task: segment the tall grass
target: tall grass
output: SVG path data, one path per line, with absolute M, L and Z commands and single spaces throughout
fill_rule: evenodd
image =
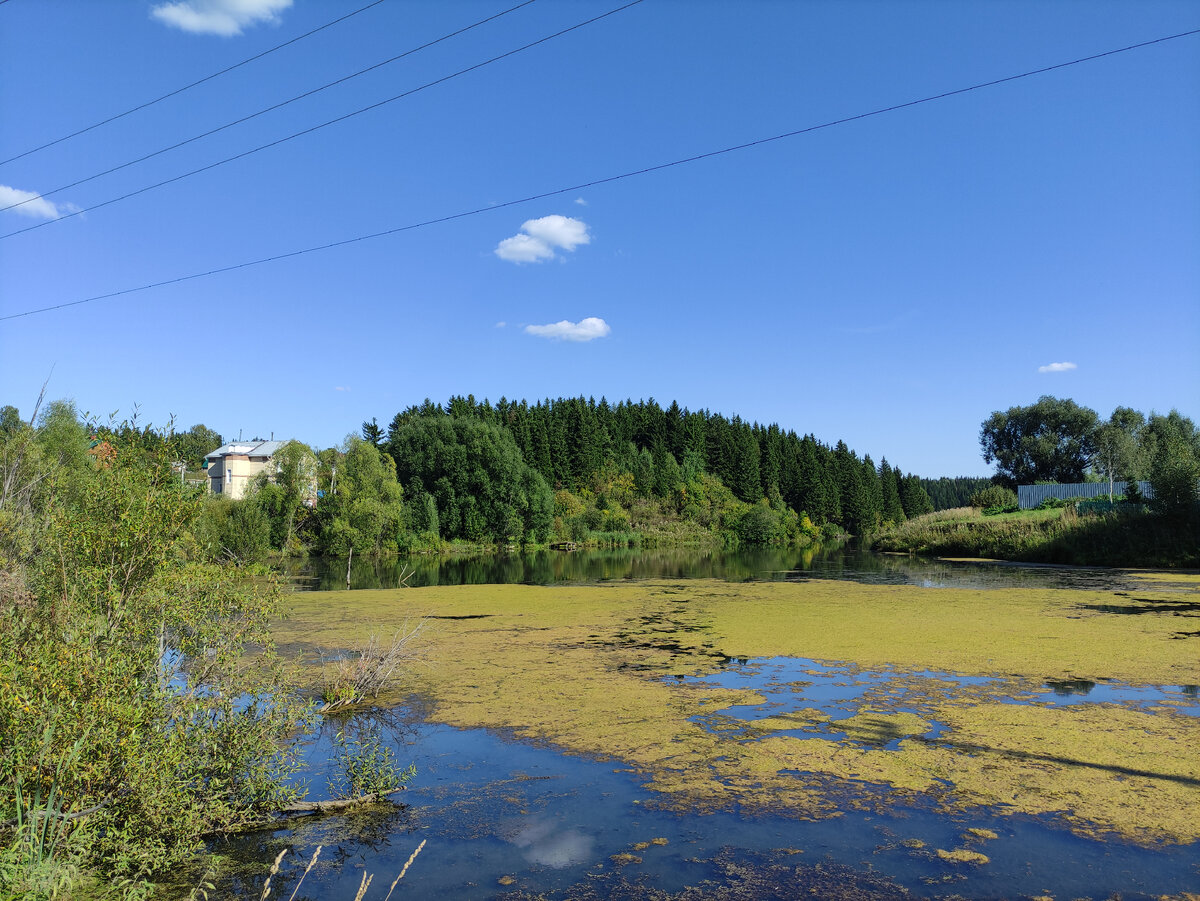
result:
M 1200 523 L 1172 521 L 1136 510 L 1079 515 L 1072 505 L 1056 511 L 1034 511 L 987 517 L 971 507 L 942 511 L 910 520 L 875 537 L 873 546 L 875 550 L 944 556 L 984 557 L 1003 560 L 1076 565 L 1190 567 L 1200 566 Z
M 11 786 L 15 802 L 15 820 L 0 824 L 0 830 L 9 830 L 9 844 L 0 853 L 0 886 L 14 890 L 12 897 L 33 898 L 45 897 L 52 898 L 63 897 L 79 875 L 70 844 L 73 833 L 82 827 L 83 811 L 78 810 L 78 804 L 67 800 L 64 791 L 67 773 L 78 759 L 85 738 L 79 737 L 63 757 L 55 761 L 52 753 L 54 728 L 52 724 L 43 736 L 41 750 L 36 760 L 26 762 L 18 752 L 12 761 Z M 32 784 L 27 781 L 27 773 L 33 773 Z

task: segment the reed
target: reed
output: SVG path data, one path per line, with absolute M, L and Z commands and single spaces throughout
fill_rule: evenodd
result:
M 288 851 L 285 847 L 277 856 L 269 872 L 268 877 L 264 885 L 259 901 L 266 901 L 271 892 L 271 880 L 278 872 L 283 858 Z
M 288 901 L 294 901 L 305 878 L 314 866 L 324 846 L 318 845 L 311 859 L 305 869 L 291 895 Z
M 392 883 L 383 901 L 389 901 L 395 889 L 426 845 L 427 840 L 422 840 L 407 860 Z M 282 861 L 288 849 L 284 848 L 276 857 L 258 901 L 267 901 L 271 891 L 271 880 L 277 875 Z M 295 901 L 305 878 L 314 867 L 324 847 L 319 844 L 289 897 L 289 901 Z M 374 874 L 364 873 L 353 901 L 363 901 L 374 879 Z
M 411 865 L 425 846 L 427 840 L 423 840 L 410 856 L 391 885 L 387 894 L 383 901 L 389 901 L 390 898 L 397 884 L 401 881 Z
M 322 705 L 319 711 L 323 713 L 360 703 L 368 696 L 375 697 L 392 684 L 398 670 L 414 661 L 420 652 L 418 640 L 426 625 L 424 617 L 412 622 L 406 621 L 393 636 L 389 644 L 383 645 L 376 633 L 371 634 L 366 645 L 358 650 L 357 655 L 326 663 L 322 670 Z

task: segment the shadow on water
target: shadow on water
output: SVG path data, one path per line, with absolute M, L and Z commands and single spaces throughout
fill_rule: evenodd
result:
M 349 588 L 366 589 L 475 584 L 551 584 L 567 582 L 591 583 L 614 580 L 706 578 L 734 581 L 846 580 L 869 584 L 915 585 L 930 588 L 1008 589 L 1013 587 L 1086 589 L 1111 591 L 1136 589 L 1138 583 L 1124 571 L 1116 570 L 936 560 L 877 554 L 843 547 L 797 549 L 759 548 L 732 551 L 707 548 L 670 547 L 650 550 L 614 549 L 565 552 L 547 550 L 471 556 L 415 557 L 352 560 Z M 283 572 L 297 590 L 339 590 L 347 588 L 345 559 L 313 558 L 282 563 Z

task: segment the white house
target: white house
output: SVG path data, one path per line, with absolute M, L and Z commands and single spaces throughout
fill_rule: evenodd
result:
M 213 493 L 224 494 L 234 499 L 243 497 L 252 481 L 258 474 L 271 465 L 274 455 L 287 441 L 271 441 L 231 442 L 206 455 L 204 465 L 208 475 L 210 489 Z

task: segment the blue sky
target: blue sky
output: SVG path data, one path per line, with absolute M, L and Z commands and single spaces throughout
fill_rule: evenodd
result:
M 51 221 L 427 84 L 623 5 L 539 0 L 447 41 L 242 125 L 58 193 L 50 192 L 387 59 L 514 6 L 517 2 L 383 2 L 297 43 L 111 124 L 0 166 L 0 206 L 40 195 L 0 216 L 1 317 L 479 209 L 483 213 L 328 250 L 0 323 L 0 400 L 28 412 L 41 386 L 95 414 L 140 412 L 151 423 L 206 424 L 226 435 L 295 437 L 322 447 L 425 398 L 653 397 L 810 433 L 926 476 L 984 473 L 977 430 L 989 413 L 1054 393 L 1108 413 L 1117 405 L 1200 414 L 1200 34 L 665 170 L 506 207 L 510 202 L 1200 27 L 1195 2 L 645 2 L 532 48 L 311 134 L 88 213 Z M 366 5 L 367 0 L 193 0 L 177 3 L 8 0 L 0 5 L 0 159 L 7 159 L 204 77 Z

